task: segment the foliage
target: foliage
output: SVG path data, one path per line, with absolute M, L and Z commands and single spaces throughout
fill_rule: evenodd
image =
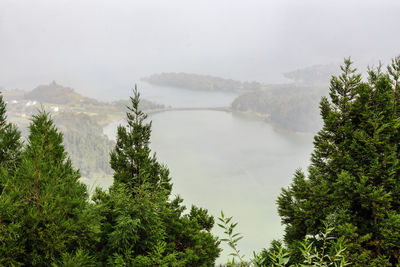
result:
M 335 241 L 331 234 L 334 229 L 326 222 L 324 222 L 325 230 L 320 234 L 322 246 L 320 247 L 309 241 L 307 236 L 304 241 L 299 242 L 295 248 L 297 251 L 291 251 L 283 247 L 282 243 L 275 243 L 269 251 L 265 251 L 261 253 L 264 258 L 263 266 L 316 266 L 314 267 L 334 266 L 341 267 L 351 265 L 346 259 L 344 255 L 345 248 L 343 245 L 343 238 Z M 296 260 L 301 263 L 294 263 L 290 256 L 295 254 L 300 251 L 300 257 Z
M 313 132 L 320 127 L 321 123 L 318 112 L 318 100 L 322 96 L 326 94 L 324 87 L 305 84 L 290 84 L 292 85 L 270 86 L 264 90 L 255 92 L 251 92 L 240 95 L 234 100 L 231 106 L 234 111 L 247 112 L 258 115 L 263 118 L 265 118 L 277 128 L 281 130 L 293 132 Z
M 299 242 L 290 248 L 285 248 L 280 241 L 273 241 L 269 250 L 264 250 L 260 253 L 253 252 L 253 259 L 246 261 L 238 248 L 238 242 L 243 238 L 242 234 L 234 232 L 237 223 L 231 222 L 232 217 L 226 217 L 222 211 L 218 226 L 223 229 L 228 238 L 222 239 L 220 240 L 226 242 L 234 252 L 230 254 L 233 258 L 227 262 L 226 266 L 239 266 L 243 267 L 250 266 L 277 266 L 281 267 L 290 266 L 317 266 L 321 267 L 326 266 L 333 266 L 342 267 L 350 265 L 344 255 L 345 248 L 343 238 L 335 241 L 331 234 L 334 229 L 329 223 L 325 222 L 323 223 L 325 227 L 323 232 L 320 232 L 320 238 L 317 242 L 322 243 L 321 247 L 317 246 L 306 237 L 304 241 Z M 297 263 L 290 258 L 297 254 L 299 255 Z
M 75 92 L 72 88 L 64 87 L 60 85 L 54 81 L 48 85 L 42 85 L 37 87 L 30 92 L 26 93 L 24 97 L 27 99 L 36 100 L 42 102 L 52 103 L 57 104 L 67 104 L 78 103 L 84 99 L 82 96 Z
M 0 95 L 0 168 L 4 168 L 11 173 L 15 168 L 18 163 L 22 145 L 20 139 L 21 135 L 17 128 L 12 124 L 7 122 L 6 105 L 1 94 Z M 1 182 L 0 185 L 0 193 L 2 189 Z
M 269 249 L 268 250 L 264 249 L 258 255 L 256 254 L 257 263 L 256 266 L 278 266 L 280 267 L 287 266 L 289 262 L 290 258 L 290 254 L 288 249 L 284 247 L 284 246 L 281 241 L 273 240 Z
M 74 253 L 70 253 L 66 252 L 62 253 L 61 259 L 60 259 L 58 263 L 53 263 L 52 266 L 55 267 L 78 267 L 82 266 L 89 267 L 93 267 L 97 266 L 94 257 L 92 256 L 87 252 L 81 249 L 77 249 Z
M 19 129 L 21 130 L 24 138 L 30 133 L 26 130 L 28 123 L 26 117 L 35 114 L 39 105 L 49 110 L 54 110 L 54 121 L 58 128 L 63 132 L 64 136 L 63 140 L 65 148 L 69 155 L 74 166 L 78 168 L 83 176 L 89 178 L 108 176 L 112 176 L 112 170 L 109 164 L 109 154 L 114 146 L 114 142 L 108 139 L 103 132 L 103 126 L 122 119 L 127 105 L 129 105 L 129 100 L 122 100 L 109 103 L 105 102 L 101 102 L 91 98 L 85 97 L 77 93 L 71 88 L 65 87 L 54 82 L 47 85 L 41 85 L 29 92 L 17 91 L 18 90 L 5 91 L 4 97 L 9 101 L 8 112 L 10 116 L 10 120 L 18 124 Z M 145 110 L 151 110 L 164 108 L 165 107 L 147 100 L 140 100 L 140 109 Z M 42 103 L 34 103 L 39 100 Z
M 144 123 L 147 116 L 144 112 L 139 109 L 140 96 L 135 88 L 135 96 L 131 98 L 131 106 L 126 107 L 130 111 L 126 113 L 127 119 L 127 127 L 119 126 L 117 132 L 117 136 L 115 149 L 110 153 L 110 163 L 111 167 L 114 171 L 114 178 L 115 182 L 124 184 L 131 189 L 134 195 L 137 189 L 142 189 L 142 184 L 148 182 L 147 184 L 153 191 L 166 190 L 168 194 L 172 188 L 170 181 L 169 172 L 167 168 L 158 163 L 155 154 L 150 155 L 151 151 L 149 147 L 151 131 L 151 123 Z
M 224 230 L 224 234 L 228 236 L 228 238 L 221 239 L 221 241 L 226 242 L 232 248 L 234 252 L 229 255 L 234 257 L 232 259 L 228 264 L 228 265 L 233 266 L 235 266 L 235 259 L 236 257 L 239 261 L 239 265 L 242 266 L 248 266 L 248 264 L 244 259 L 244 255 L 241 255 L 240 251 L 238 248 L 238 241 L 240 241 L 243 237 L 244 236 L 239 233 L 234 233 L 234 230 L 237 225 L 237 223 L 231 223 L 231 221 L 232 217 L 225 217 L 223 211 L 221 211 L 221 215 L 222 216 L 217 219 L 222 222 L 217 225 Z
M 142 262 L 143 266 L 151 266 L 152 261 L 146 256 L 151 251 L 156 248 L 158 241 L 162 240 L 165 233 L 165 228 L 159 217 L 160 201 L 153 199 L 151 195 L 142 190 L 140 198 L 133 196 L 131 190 L 127 187 L 120 183 L 117 183 L 110 189 L 108 194 L 99 190 L 93 198 L 102 217 L 101 226 L 101 239 L 98 245 L 98 258 L 100 262 L 116 265 L 117 262 L 123 262 L 128 265 L 134 262 Z M 149 265 L 143 263 L 149 261 Z
M 97 189 L 92 202 L 89 202 L 86 187 L 78 181 L 80 177 L 79 171 L 75 170 L 63 147 L 63 136 L 55 126 L 49 114 L 43 111 L 32 117 L 26 146 L 19 152 L 20 141 L 15 137 L 12 146 L 16 151 L 2 150 L 20 156 L 6 158 L 3 152 L 0 170 L 0 265 L 11 266 L 150 266 L 212 266 L 219 254 L 218 239 L 210 233 L 214 223 L 213 217 L 209 216 L 207 210 L 193 206 L 189 212 L 184 214 L 185 207 L 179 197 L 170 200 L 172 186 L 167 168 L 157 162 L 155 155 L 150 155 L 149 142 L 152 123 L 145 123 L 146 116 L 139 108 L 139 94 L 135 89 L 135 97 L 131 98 L 131 105 L 128 114 L 128 128 L 120 127 L 116 146 L 111 155 L 111 164 L 114 169 L 115 182 L 107 193 Z M 61 127 L 70 131 L 78 131 L 79 127 L 86 128 L 88 135 L 95 135 L 101 127 L 94 124 L 88 116 L 62 113 L 59 118 L 63 119 L 64 123 Z M 1 134 L 8 125 L 5 121 L 5 104 L 0 98 Z M 76 122 L 71 122 L 76 117 L 81 118 L 81 124 L 77 129 Z
M 250 113 L 266 119 L 274 125 L 277 129 L 292 132 L 315 133 L 320 129 L 322 125 L 318 109 L 319 101 L 321 97 L 328 94 L 326 87 L 332 74 L 336 72 L 334 63 L 327 65 L 317 65 L 285 73 L 285 77 L 294 81 L 294 83 L 284 84 L 267 85 L 263 86 L 263 90 L 254 91 L 245 93 L 237 97 L 233 102 L 231 106 L 233 110 L 237 111 Z
M 91 178 L 97 174 L 107 175 L 111 175 L 112 171 L 109 164 L 109 154 L 115 144 L 114 142 L 109 140 L 103 133 L 103 128 L 90 116 L 82 113 L 62 112 L 53 118 L 56 125 L 62 131 L 64 136 L 63 141 L 66 150 L 71 158 L 73 165 L 78 168 L 83 176 Z
M 332 242 L 333 237 L 330 236 L 334 228 L 329 225 L 329 223 L 323 222 L 325 227 L 325 231 L 320 233 L 322 246 L 318 252 L 316 245 L 314 246 L 313 242 L 308 242 L 307 238 L 302 242 L 300 243 L 301 245 L 300 251 L 304 259 L 302 264 L 299 266 L 336 266 L 340 267 L 350 265 L 350 264 L 345 258 L 343 254 L 345 250 L 343 246 L 343 239 L 340 239 L 336 242 Z M 330 254 L 328 249 L 330 248 Z
M 101 226 L 101 239 L 98 245 L 98 258 L 109 265 L 148 266 L 212 266 L 219 254 L 218 240 L 209 233 L 215 221 L 208 215 L 206 210 L 193 207 L 189 214 L 183 214 L 185 207 L 181 205 L 182 200 L 179 198 L 169 201 L 172 187 L 168 169 L 157 161 L 155 154 L 151 155 L 150 145 L 151 123 L 146 123 L 147 116 L 139 108 L 140 96 L 136 89 L 127 113 L 127 127 L 119 126 L 115 148 L 111 153 L 110 164 L 114 171 L 114 184 L 107 193 L 98 189 L 93 198 L 102 217 Z
M 20 133 L 15 126 L 7 122 L 6 109 L 6 105 L 1 94 L 0 95 L 0 265 L 12 265 L 19 266 L 19 261 L 13 256 L 23 252 L 23 250 L 18 244 L 19 237 L 18 236 L 20 231 L 18 223 L 9 223 L 9 220 L 16 219 L 18 218 L 18 204 L 15 203 L 13 198 L 7 192 L 10 183 L 8 177 L 12 176 L 15 172 L 15 170 L 20 163 L 21 159 L 21 148 Z
M 400 57 L 394 59 L 387 73 L 382 73 L 381 66 L 369 70 L 367 82 L 363 82 L 360 75 L 353 69 L 351 59 L 346 59 L 340 76 L 331 78 L 330 101 L 325 97 L 321 99 L 320 110 L 324 125 L 314 139 L 314 150 L 307 176 L 300 170 L 296 171 L 292 184 L 289 188 L 283 189 L 278 201 L 278 210 L 285 228 L 285 242 L 290 247 L 306 237 L 312 242 L 318 243 L 318 234 L 324 227 L 321 222 L 330 217 L 336 227 L 331 236 L 338 238 L 342 237 L 349 241 L 345 253 L 356 266 L 391 266 L 399 263 L 400 247 L 399 227 L 400 201 L 400 192 L 399 135 L 398 115 L 400 110 L 399 105 L 398 84 L 400 69 Z
M 71 162 L 66 156 L 62 143 L 62 134 L 57 130 L 48 114 L 42 111 L 32 118 L 28 142 L 21 155 L 21 161 L 14 173 L 3 173 L 6 183 L 0 199 L 0 216 L 2 220 L 0 235 L 0 265 L 26 265 L 43 266 L 61 259 L 65 253 L 74 253 L 78 248 L 90 249 L 95 242 L 98 231 L 96 217 L 91 211 L 87 198 L 86 187 L 78 181 L 80 173 L 72 167 Z

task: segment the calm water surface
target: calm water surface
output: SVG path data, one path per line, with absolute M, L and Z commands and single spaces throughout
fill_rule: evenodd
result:
M 170 87 L 163 87 L 149 84 L 143 82 L 138 85 L 138 90 L 140 91 L 142 98 L 150 100 L 167 106 L 178 107 L 212 107 L 229 106 L 231 103 L 238 95 L 237 93 L 219 92 L 198 91 L 194 90 L 186 90 L 178 88 Z

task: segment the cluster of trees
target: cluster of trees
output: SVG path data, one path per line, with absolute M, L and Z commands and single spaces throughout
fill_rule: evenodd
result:
M 257 254 L 249 261 L 245 261 L 238 248 L 238 242 L 243 236 L 233 231 L 238 223 L 231 223 L 231 217 L 226 217 L 221 213 L 220 224 L 228 238 L 224 239 L 233 250 L 234 257 L 227 266 L 376 266 L 400 266 L 400 94 L 399 90 L 400 74 L 400 55 L 387 68 L 387 72 L 383 72 L 381 63 L 378 67 L 368 69 L 368 78 L 363 82 L 361 74 L 357 73 L 350 59 L 345 59 L 341 75 L 331 77 L 329 99 L 323 96 L 320 102 L 320 113 L 323 120 L 323 127 L 314 138 L 314 148 L 307 176 L 301 169 L 296 171 L 291 186 L 283 189 L 277 200 L 278 212 L 285 227 L 284 241 L 272 241 L 271 246 Z
M 284 240 L 286 252 L 291 255 L 290 264 L 300 263 L 301 253 L 296 247 L 305 238 L 321 248 L 324 244 L 322 234 L 326 221 L 335 227 L 330 234 L 346 247 L 344 254 L 353 266 L 398 266 L 400 262 L 400 107 L 399 81 L 400 77 L 400 57 L 396 57 L 387 68 L 387 72 L 383 72 L 381 65 L 368 71 L 368 77 L 365 82 L 352 66 L 350 59 L 346 59 L 341 69 L 343 74 L 331 78 L 329 98 L 323 97 L 320 103 L 320 112 L 324 123 L 322 128 L 314 138 L 314 147 L 308 172 L 308 176 L 300 170 L 296 171 L 291 186 L 283 190 L 277 201 L 279 213 L 285 226 Z M 336 247 L 328 246 L 325 251 Z
M 36 113 L 39 106 L 44 103 L 45 107 L 57 107 L 59 111 L 55 112 L 54 121 L 57 127 L 63 134 L 63 142 L 65 149 L 72 161 L 74 167 L 80 170 L 81 175 L 88 178 L 105 176 L 109 176 L 113 173 L 109 163 L 109 154 L 115 144 L 103 134 L 103 126 L 109 123 L 123 118 L 126 107 L 130 104 L 128 100 L 120 100 L 109 103 L 101 102 L 91 98 L 85 97 L 77 93 L 72 89 L 53 82 L 47 85 L 41 85 L 29 92 L 19 91 L 16 90 L 3 92 L 4 99 L 9 101 L 8 112 L 11 121 L 18 123 L 23 139 L 29 135 L 28 125 L 29 121 L 26 117 Z M 147 100 L 142 99 L 140 102 L 140 109 L 145 110 L 151 110 L 164 108 L 164 106 Z M 31 100 L 43 101 L 34 105 L 26 105 Z
M 192 90 L 211 91 L 240 92 L 258 91 L 262 89 L 263 85 L 257 82 L 243 82 L 237 81 L 230 79 L 225 79 L 218 77 L 206 75 L 193 74 L 185 73 L 162 73 L 160 74 L 154 74 L 149 77 L 143 79 L 143 80 L 155 85 L 175 87 L 180 88 Z
M 116 145 L 111 154 L 111 167 L 114 171 L 114 183 L 108 191 L 97 189 L 90 201 L 86 186 L 78 181 L 80 174 L 73 166 L 63 146 L 63 135 L 55 126 L 49 114 L 42 111 L 32 117 L 29 128 L 30 132 L 25 145 L 20 140 L 20 134 L 16 127 L 6 122 L 6 106 L 0 95 L 0 266 L 209 266 L 213 265 L 220 252 L 218 239 L 209 233 L 215 221 L 204 209 L 193 206 L 186 214 L 180 197 L 172 198 L 171 193 L 172 186 L 167 168 L 159 163 L 148 147 L 152 124 L 144 122 L 146 115 L 138 109 L 139 95 L 136 90 L 127 115 L 128 127 L 119 126 Z
M 93 99 L 86 98 L 77 93 L 71 88 L 60 85 L 54 81 L 47 85 L 41 85 L 29 92 L 24 94 L 24 99 L 35 100 L 41 102 L 51 103 L 63 105 L 83 102 L 88 100 L 92 103 L 96 103 L 97 101 Z
M 115 144 L 113 141 L 109 140 L 107 136 L 104 135 L 102 126 L 98 124 L 94 118 L 84 113 L 62 112 L 53 118 L 56 126 L 63 134 L 63 142 L 66 151 L 71 159 L 73 166 L 80 170 L 81 175 L 85 177 L 91 178 L 98 175 L 103 176 L 112 174 L 112 170 L 109 163 L 109 155 Z
M 273 124 L 277 129 L 290 132 L 311 133 L 315 133 L 321 128 L 322 122 L 318 110 L 320 98 L 328 94 L 327 86 L 332 75 L 337 73 L 335 64 L 317 65 L 296 70 L 290 72 L 284 73 L 285 77 L 294 81 L 294 83 L 285 84 L 267 85 L 263 86 L 262 90 L 249 92 L 242 94 L 235 99 L 231 105 L 232 109 L 235 111 L 251 113 L 267 119 L 267 121 Z
M 246 93 L 239 96 L 234 100 L 231 106 L 234 111 L 244 112 L 248 112 L 252 114 L 256 114 L 266 119 L 278 129 L 290 132 L 316 132 L 321 126 L 321 120 L 318 111 L 318 107 L 319 99 L 326 93 L 324 87 L 305 84 L 294 84 L 290 85 L 272 86 L 264 90 Z
M 318 110 L 320 98 L 328 94 L 327 86 L 331 77 L 337 72 L 335 63 L 327 65 L 317 65 L 295 70 L 290 72 L 284 73 L 285 77 L 295 82 L 287 84 L 264 85 L 260 91 L 253 91 L 242 94 L 235 99 L 231 105 L 232 109 L 235 111 L 250 113 L 265 119 L 274 125 L 277 129 L 290 132 L 315 133 L 321 128 L 322 124 Z
M 325 84 L 329 81 L 332 76 L 337 74 L 337 68 L 336 64 L 332 64 L 325 65 L 316 65 L 284 73 L 284 77 L 291 80 L 295 81 L 296 83 L 319 84 Z

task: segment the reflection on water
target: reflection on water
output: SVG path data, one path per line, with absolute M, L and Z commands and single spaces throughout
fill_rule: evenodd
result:
M 230 113 L 214 111 L 173 111 L 154 115 L 149 118 L 153 121 L 151 149 L 157 153 L 157 159 L 169 167 L 174 185 L 173 192 L 182 196 L 189 208 L 193 204 L 206 208 L 215 216 L 219 216 L 221 210 L 239 222 L 238 230 L 246 236 L 240 243 L 240 250 L 250 257 L 253 250 L 257 251 L 269 245 L 270 240 L 282 237 L 282 229 L 278 215 L 275 202 L 281 187 L 288 186 L 295 170 L 300 167 L 305 168 L 308 164 L 309 156 L 312 150 L 312 137 L 278 133 L 268 124 L 262 121 L 234 115 Z M 105 132 L 110 136 L 115 136 L 117 123 L 105 127 Z M 223 246 L 224 251 L 220 261 L 224 262 L 230 251 L 228 247 Z M 214 232 L 222 238 L 222 232 L 215 228 Z

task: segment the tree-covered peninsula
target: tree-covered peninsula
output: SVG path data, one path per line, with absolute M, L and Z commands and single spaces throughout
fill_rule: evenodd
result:
M 316 133 L 322 125 L 322 121 L 319 114 L 319 102 L 321 97 L 325 96 L 329 93 L 327 89 L 331 76 L 338 73 L 337 68 L 333 63 L 326 65 L 316 65 L 284 73 L 285 78 L 292 80 L 292 82 L 284 84 L 265 84 L 260 91 L 247 92 L 240 95 L 232 102 L 231 107 L 233 111 L 248 113 L 260 117 L 273 124 L 275 128 L 286 132 L 305 133 Z
M 148 77 L 142 78 L 142 80 L 155 85 L 180 88 L 191 90 L 210 91 L 214 91 L 231 92 L 240 93 L 252 91 L 256 91 L 260 90 L 264 86 L 260 83 L 256 82 L 244 82 L 207 75 L 194 74 L 188 73 L 162 73 L 158 74 L 154 74 Z

